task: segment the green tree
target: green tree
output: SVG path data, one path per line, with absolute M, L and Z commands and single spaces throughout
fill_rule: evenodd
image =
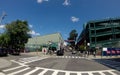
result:
M 76 29 L 72 30 L 69 34 L 68 40 L 70 40 L 69 43 L 71 47 L 75 47 L 76 37 L 77 39 L 78 34 L 76 30 L 74 30 Z
M 9 48 L 13 48 L 17 50 L 19 49 L 21 49 L 19 50 L 24 49 L 25 45 L 25 44 L 28 40 L 29 37 L 30 39 L 30 35 L 27 33 L 30 31 L 27 21 L 23 21 L 18 20 L 11 22 L 11 23 L 6 25 L 6 29 L 5 33 L 7 34 L 10 39 L 8 43 L 9 44 Z
M 86 46 L 84 45 L 80 45 L 79 47 L 80 51 L 85 51 L 86 50 Z
M 1 34 L 0 37 L 0 47 L 1 47 L 4 48 L 2 47 L 7 48 L 10 41 L 10 40 L 9 36 L 5 33 L 3 34 Z

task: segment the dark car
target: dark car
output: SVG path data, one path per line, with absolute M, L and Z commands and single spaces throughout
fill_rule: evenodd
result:
M 20 50 L 14 49 L 10 49 L 9 52 L 9 54 L 14 55 L 20 55 Z
M 7 56 L 8 54 L 8 50 L 4 48 L 0 48 L 0 56 Z
M 64 55 L 64 50 L 58 50 L 57 53 L 58 56 L 60 56 Z

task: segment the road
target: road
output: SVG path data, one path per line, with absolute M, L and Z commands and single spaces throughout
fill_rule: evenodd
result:
M 45 57 L 41 56 L 33 56 L 27 55 L 15 56 L 3 57 L 3 58 L 11 61 L 12 63 L 12 65 L 6 68 L 2 68 L 1 71 L 3 73 L 6 75 L 120 75 L 120 72 L 116 69 L 106 65 L 109 62 L 110 62 L 109 64 L 114 62 L 112 62 L 108 61 L 108 62 L 106 60 L 102 60 L 102 61 L 98 59 L 99 60 L 94 60 L 87 58 L 81 57 L 77 55 L 74 55 L 69 52 L 68 52 L 63 56 L 43 56 Z M 120 67 L 118 64 L 119 63 L 114 63 L 115 64 L 113 65 L 118 65 L 117 67 L 119 66 Z M 103 63 L 105 64 L 102 64 Z

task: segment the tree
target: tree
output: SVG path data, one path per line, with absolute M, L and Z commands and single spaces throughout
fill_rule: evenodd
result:
M 77 31 L 75 29 L 73 30 L 69 33 L 68 41 L 69 40 L 70 40 L 69 45 L 70 43 L 70 46 L 75 48 L 75 45 L 76 39 L 78 35 Z
M 27 21 L 23 21 L 18 20 L 11 22 L 11 23 L 6 25 L 6 29 L 5 33 L 7 34 L 10 39 L 8 43 L 9 44 L 9 48 L 15 49 L 17 50 L 20 49 L 18 50 L 24 49 L 25 45 L 25 44 L 28 40 L 29 37 L 30 39 L 30 35 L 27 33 L 30 31 Z
M 1 47 L 4 48 L 2 47 L 7 48 L 8 46 L 8 42 L 9 44 L 10 39 L 8 35 L 4 33 L 5 34 L 1 34 L 0 37 L 0 47 Z

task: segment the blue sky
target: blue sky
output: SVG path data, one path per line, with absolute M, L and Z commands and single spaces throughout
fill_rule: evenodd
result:
M 3 10 L 7 15 L 2 21 L 0 28 L 4 28 L 4 25 L 13 21 L 18 20 L 16 19 L 23 20 L 27 20 L 32 31 L 31 30 L 31 34 L 34 36 L 36 36 L 40 35 L 40 36 L 53 33 L 60 32 L 65 40 L 66 39 L 67 39 L 71 30 L 76 29 L 79 34 L 80 34 L 83 28 L 83 24 L 91 20 L 96 20 L 103 19 L 111 17 L 120 17 L 120 0 L 0 0 L 0 15 L 1 17 Z

